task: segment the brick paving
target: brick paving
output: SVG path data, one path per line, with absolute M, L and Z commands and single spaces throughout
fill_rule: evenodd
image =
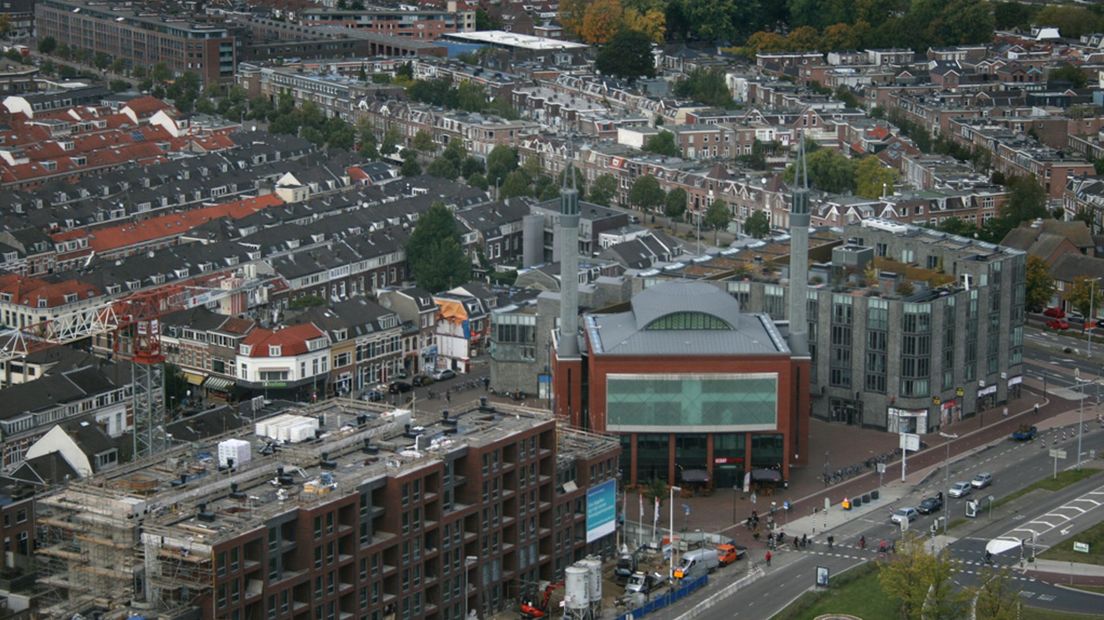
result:
M 776 520 L 783 530 L 790 519 L 806 516 L 823 507 L 825 497 L 835 506 L 844 498 L 868 493 L 879 487 L 879 476 L 874 470 L 826 488 L 822 478 L 826 459 L 831 470 L 862 462 L 871 456 L 893 450 L 898 444 L 898 437 L 885 432 L 814 420 L 810 424 L 809 466 L 792 469 L 789 488 L 776 490 L 771 496 L 758 496 L 754 505 L 749 496 L 726 489 L 716 490 L 712 495 L 676 498 L 675 522 L 676 530 L 714 532 L 722 532 L 748 547 L 763 547 L 742 524 L 754 509 L 760 514 L 762 527 L 773 500 L 777 507 Z M 1030 378 L 1024 384 L 1022 396 L 1008 404 L 1009 416 L 1003 417 L 1003 405 L 984 411 L 981 415 L 950 425 L 943 432 L 960 435 L 957 440 L 951 440 L 950 453 L 952 457 L 972 450 L 1009 434 L 1022 423 L 1035 424 L 1069 410 L 1072 402 L 1052 397 L 1049 402 L 1043 398 L 1041 384 L 1035 386 Z M 907 457 L 907 472 L 913 472 L 942 463 L 947 455 L 946 440 L 933 433 L 920 437 L 928 447 Z M 900 479 L 900 457 L 887 466 L 884 483 Z M 627 518 L 636 520 L 638 509 L 634 491 L 629 490 Z M 665 500 L 661 509 L 660 527 L 666 529 L 668 507 Z M 780 512 L 784 501 L 790 501 L 791 510 L 787 515 Z M 692 509 L 688 518 L 680 509 L 683 503 Z M 650 509 L 646 508 L 645 523 L 650 523 Z M 1033 414 L 1036 402 L 1040 405 L 1039 415 Z

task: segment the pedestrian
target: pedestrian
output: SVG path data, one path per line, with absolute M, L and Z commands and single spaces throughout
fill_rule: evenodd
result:
M 768 550 L 765 555 L 765 560 L 768 567 L 771 565 L 772 554 L 770 550 Z
M 866 543 L 865 539 L 865 535 L 862 535 L 859 540 L 859 548 L 861 549 L 865 549 L 865 545 Z
M 801 547 L 803 548 L 807 547 L 808 541 L 807 534 L 803 534 L 802 536 L 801 543 Z
M 447 389 L 446 392 L 446 401 L 450 403 L 451 401 L 451 395 L 450 390 Z
M 1039 404 L 1037 403 L 1035 404 L 1034 405 L 1034 414 L 1037 415 L 1038 415 L 1039 411 Z
M 830 534 L 827 538 L 828 545 L 830 549 L 832 549 L 834 544 L 834 536 Z
M 795 550 L 799 550 L 800 548 L 800 539 L 795 535 L 793 539 L 793 546 Z
M 1006 405 L 1003 409 L 1002 414 L 1003 417 L 1007 417 L 1008 415 L 1008 408 Z

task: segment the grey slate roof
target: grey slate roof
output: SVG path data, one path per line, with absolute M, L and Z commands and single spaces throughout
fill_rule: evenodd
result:
M 789 354 L 789 349 L 781 334 L 767 315 L 741 313 L 737 301 L 720 288 L 709 283 L 672 281 L 655 285 L 632 298 L 630 311 L 610 314 L 590 314 L 586 316 L 585 327 L 596 354 L 615 355 L 667 355 L 690 356 L 698 355 Z M 732 326 L 732 330 L 665 330 L 645 331 L 645 327 L 653 321 L 669 314 L 678 312 L 699 312 L 711 315 Z

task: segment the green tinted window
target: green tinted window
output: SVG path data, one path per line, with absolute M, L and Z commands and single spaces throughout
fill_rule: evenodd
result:
M 607 428 L 614 430 L 656 431 L 665 428 L 676 431 L 696 431 L 731 430 L 741 427 L 745 430 L 775 429 L 777 414 L 777 378 L 775 374 L 761 373 L 745 375 L 610 375 L 607 379 Z

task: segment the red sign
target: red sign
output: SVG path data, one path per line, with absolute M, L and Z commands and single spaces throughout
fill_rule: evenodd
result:
M 742 457 L 714 457 L 714 464 L 743 464 L 744 458 Z

